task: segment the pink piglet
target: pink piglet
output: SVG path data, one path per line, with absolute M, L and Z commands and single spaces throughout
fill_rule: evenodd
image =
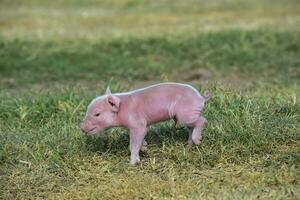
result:
M 205 104 L 211 97 L 211 92 L 205 91 L 202 97 L 195 88 L 187 84 L 175 83 L 161 83 L 129 92 L 112 94 L 108 87 L 105 94 L 94 99 L 88 106 L 85 118 L 80 125 L 81 130 L 89 135 L 93 134 L 100 133 L 109 128 L 120 126 L 126 127 L 129 131 L 130 137 L 130 149 L 131 153 L 130 164 L 133 165 L 140 162 L 139 151 L 145 149 L 147 144 L 144 140 L 149 125 L 166 120 L 172 119 L 186 125 L 189 131 L 188 145 L 199 144 L 202 138 L 202 130 L 207 121 L 202 115 L 202 112 Z

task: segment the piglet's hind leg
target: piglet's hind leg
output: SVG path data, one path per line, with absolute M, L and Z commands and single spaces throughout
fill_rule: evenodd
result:
M 141 151 L 144 152 L 147 150 L 147 143 L 144 139 L 143 141 L 141 149 Z
M 207 121 L 204 117 L 200 116 L 198 120 L 193 123 L 194 124 L 194 128 L 192 134 L 192 141 L 196 144 L 200 144 L 202 137 L 202 131 Z

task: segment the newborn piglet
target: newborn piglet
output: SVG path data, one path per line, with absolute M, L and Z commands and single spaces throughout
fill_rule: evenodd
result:
M 202 97 L 197 90 L 190 85 L 177 83 L 162 83 L 129 92 L 112 94 L 108 87 L 105 94 L 94 99 L 88 107 L 85 118 L 80 125 L 81 130 L 89 135 L 100 133 L 109 128 L 120 126 L 126 127 L 129 131 L 130 137 L 130 147 L 131 155 L 130 164 L 134 165 L 139 162 L 140 162 L 139 151 L 145 149 L 146 142 L 144 139 L 149 125 L 166 120 L 173 119 L 178 122 L 186 125 L 189 131 L 188 145 L 199 144 L 202 138 L 202 130 L 207 121 L 202 115 L 202 112 L 206 101 L 210 100 L 211 94 L 209 91 L 205 91 Z

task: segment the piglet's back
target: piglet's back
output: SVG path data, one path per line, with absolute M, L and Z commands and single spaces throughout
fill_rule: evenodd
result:
M 192 87 L 188 85 L 184 84 L 172 83 L 163 83 L 132 91 L 131 95 L 137 107 L 135 108 L 137 109 L 146 116 L 145 117 L 149 123 L 154 123 L 162 120 L 166 120 L 173 117 L 173 110 L 176 104 L 180 101 L 186 101 L 184 100 L 193 101 L 203 101 L 203 100 L 198 91 Z
M 131 92 L 133 96 L 139 96 L 149 98 L 158 98 L 167 97 L 173 98 L 178 96 L 187 95 L 193 95 L 201 97 L 199 93 L 196 89 L 189 85 L 185 84 L 168 82 L 169 83 L 164 83 L 158 84 L 143 88 L 135 90 Z

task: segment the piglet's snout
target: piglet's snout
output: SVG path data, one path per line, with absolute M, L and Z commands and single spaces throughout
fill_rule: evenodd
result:
M 86 132 L 85 123 L 83 122 L 80 123 L 80 129 L 83 130 L 81 131 L 85 133 Z

